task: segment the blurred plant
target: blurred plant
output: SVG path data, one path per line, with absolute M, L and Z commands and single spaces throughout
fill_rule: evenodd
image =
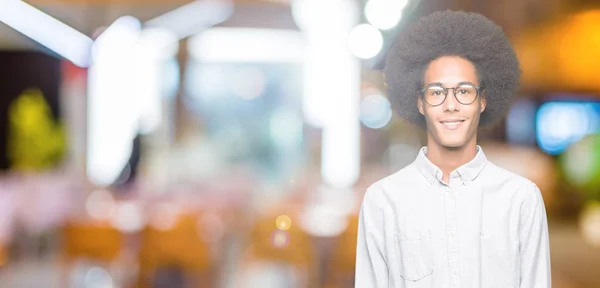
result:
M 66 142 L 64 129 L 62 123 L 55 123 L 52 113 L 42 93 L 39 89 L 27 89 L 12 102 L 9 108 L 9 117 L 8 156 L 11 162 L 11 169 L 23 171 L 37 171 L 45 169 L 57 164 L 62 158 L 65 151 Z

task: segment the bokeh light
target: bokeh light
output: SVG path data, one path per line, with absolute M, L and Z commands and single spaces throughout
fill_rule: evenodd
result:
M 99 189 L 91 193 L 88 197 L 85 205 L 87 213 L 94 219 L 99 220 L 107 220 L 112 217 L 115 211 L 115 202 L 113 197 L 111 193 L 107 190 Z
M 144 225 L 144 219 L 142 213 L 141 208 L 138 204 L 131 201 L 124 201 L 116 204 L 116 210 L 110 220 L 111 224 L 118 229 L 126 233 L 132 233 L 140 231 Z
M 290 243 L 290 235 L 288 231 L 275 230 L 272 234 L 271 237 L 271 242 L 274 247 L 281 249 L 286 248 Z
M 292 222 L 291 218 L 287 215 L 281 215 L 277 217 L 276 222 L 276 226 L 279 230 L 284 231 L 285 231 L 289 230 L 292 224 Z
M 363 59 L 369 59 L 374 57 L 379 54 L 382 48 L 383 44 L 383 37 L 380 31 L 376 28 L 368 24 L 361 24 L 354 27 L 350 33 L 348 38 L 349 40 L 348 44 L 350 51 L 357 57 Z
M 391 105 L 389 101 L 386 97 L 379 93 L 366 96 L 361 102 L 360 107 L 360 121 L 367 127 L 374 129 L 379 129 L 385 127 L 389 123 L 392 118 L 393 113 L 391 107 Z
M 150 225 L 156 229 L 162 231 L 167 231 L 173 229 L 178 221 L 180 212 L 178 206 L 174 204 L 165 202 L 165 203 L 157 203 L 151 212 L 150 217 Z
M 87 271 L 85 275 L 85 288 L 113 288 L 114 286 L 113 280 L 110 274 L 104 269 L 100 267 L 93 267 Z
M 320 1 L 322 0 L 290 0 L 291 4 L 291 10 L 293 18 L 297 26 L 306 33 L 318 33 L 321 31 L 328 33 L 342 30 L 349 26 L 357 20 L 355 15 L 359 13 L 354 13 L 356 8 L 354 1 L 336 0 Z
M 379 29 L 386 30 L 393 28 L 398 24 L 401 18 L 402 14 L 402 10 L 406 5 L 408 0 L 369 0 L 365 6 L 365 16 L 369 23 L 375 27 Z

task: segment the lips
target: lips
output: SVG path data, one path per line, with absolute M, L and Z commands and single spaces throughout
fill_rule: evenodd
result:
M 452 119 L 448 120 L 443 120 L 439 122 L 445 127 L 451 130 L 454 130 L 458 128 L 465 120 L 455 119 Z

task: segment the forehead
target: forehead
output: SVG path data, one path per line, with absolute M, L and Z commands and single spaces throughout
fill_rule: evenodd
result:
M 445 86 L 452 86 L 462 82 L 469 82 L 478 85 L 479 83 L 475 67 L 470 61 L 460 57 L 454 56 L 443 56 L 431 62 L 425 71 L 424 80 L 424 84 L 428 85 L 432 83 L 440 83 Z

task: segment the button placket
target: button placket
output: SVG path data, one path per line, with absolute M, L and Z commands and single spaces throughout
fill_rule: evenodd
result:
M 459 287 L 460 278 L 459 269 L 460 265 L 459 260 L 460 254 L 457 233 L 457 204 L 454 190 L 450 186 L 444 185 L 444 191 L 447 197 L 444 197 L 445 208 L 446 230 L 447 235 L 446 240 L 447 240 L 448 264 L 452 287 Z

